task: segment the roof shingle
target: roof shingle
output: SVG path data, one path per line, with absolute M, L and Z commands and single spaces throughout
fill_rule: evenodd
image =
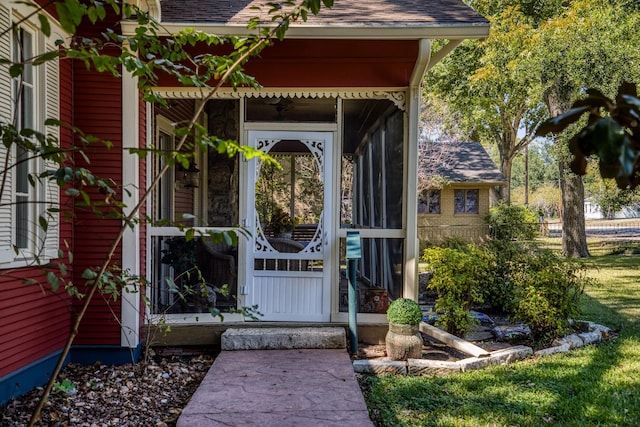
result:
M 351 0 L 336 0 L 332 9 L 323 8 L 318 16 L 310 16 L 305 25 L 318 26 L 362 26 L 385 27 L 427 26 L 441 26 L 465 24 L 488 24 L 486 19 L 458 0 L 369 0 L 358 2 Z M 258 15 L 268 20 L 265 7 L 261 13 L 251 7 L 264 5 L 265 0 L 161 0 L 162 22 L 173 23 L 201 23 L 227 25 L 242 25 L 248 23 L 249 19 Z
M 442 176 L 453 182 L 460 183 L 502 183 L 507 182 L 503 174 L 502 174 L 481 144 L 477 142 L 463 142 L 455 145 L 446 153 L 445 160 L 435 165 L 431 162 L 427 160 L 425 163 L 433 165 L 432 170 L 428 170 L 429 174 L 438 175 Z M 438 157 L 438 150 L 433 150 L 434 157 Z M 427 159 L 431 154 L 427 152 Z

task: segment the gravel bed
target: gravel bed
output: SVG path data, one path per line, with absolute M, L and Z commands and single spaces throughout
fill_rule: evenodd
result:
M 39 426 L 56 427 L 79 426 L 93 427 L 122 426 L 151 426 L 160 427 L 175 426 L 179 415 L 207 372 L 213 361 L 213 357 L 206 355 L 188 357 L 157 357 L 146 364 L 111 366 L 98 363 L 93 365 L 68 364 L 62 371 L 48 401 L 43 410 Z M 0 425 L 4 427 L 26 426 L 42 392 L 42 388 L 10 401 L 0 408 Z

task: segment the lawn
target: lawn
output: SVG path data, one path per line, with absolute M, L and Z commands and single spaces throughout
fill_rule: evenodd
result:
M 594 256 L 586 261 L 591 275 L 598 280 L 599 285 L 585 289 L 583 318 L 615 328 L 619 335 L 603 344 L 574 350 L 569 353 L 524 361 L 512 365 L 459 374 L 443 378 L 409 377 L 368 377 L 362 384 L 372 420 L 379 426 L 540 426 L 548 425 L 567 426 L 640 426 L 640 255 L 634 255 L 625 250 L 623 254 Z M 609 253 L 621 252 L 599 241 L 595 253 Z

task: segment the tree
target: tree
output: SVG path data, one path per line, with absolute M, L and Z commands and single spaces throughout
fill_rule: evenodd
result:
M 555 18 L 542 24 L 531 39 L 528 50 L 539 59 L 534 73 L 539 76 L 539 91 L 548 109 L 550 117 L 555 117 L 569 110 L 573 101 L 585 87 L 597 84 L 611 94 L 622 80 L 640 77 L 640 58 L 635 47 L 639 41 L 636 29 L 640 19 L 640 14 L 636 11 L 625 9 L 624 2 L 612 2 L 597 0 L 579 0 L 572 3 Z M 584 186 L 580 175 L 573 174 L 569 165 L 566 151 L 561 151 L 559 164 L 563 205 L 563 254 L 572 257 L 588 256 L 584 226 Z M 567 134 L 558 134 L 554 137 L 561 147 L 566 146 Z
M 514 159 L 530 142 L 539 123 L 546 117 L 539 100 L 528 91 L 533 84 L 531 73 L 517 64 L 526 59 L 520 55 L 528 38 L 535 29 L 537 22 L 547 16 L 532 12 L 524 13 L 516 2 L 488 1 L 475 1 L 470 4 L 491 20 L 491 28 L 489 36 L 485 41 L 471 40 L 465 42 L 436 66 L 425 78 L 425 86 L 429 89 L 425 96 L 428 100 L 433 97 L 443 100 L 456 114 L 450 119 L 458 122 L 465 133 L 485 145 L 495 144 L 498 150 L 500 170 L 509 183 L 499 191 L 499 197 L 506 202 L 510 202 L 510 186 L 512 163 Z
M 164 173 L 177 163 L 188 170 L 194 151 L 212 149 L 231 156 L 240 152 L 250 157 L 263 154 L 255 150 L 239 145 L 236 141 L 224 140 L 208 134 L 206 129 L 196 123 L 206 103 L 223 84 L 258 87 L 258 82 L 243 72 L 243 65 L 271 43 L 274 38 L 282 39 L 292 21 L 305 20 L 309 13 L 317 14 L 322 6 L 331 7 L 333 0 L 306 0 L 266 4 L 272 21 L 251 20 L 250 27 L 257 32 L 249 37 L 221 36 L 190 30 L 162 38 L 159 26 L 147 13 L 131 5 L 114 0 L 98 1 L 65 0 L 48 2 L 43 7 L 34 2 L 26 2 L 34 11 L 26 19 L 37 16 L 42 34 L 49 38 L 52 26 L 43 8 L 54 8 L 60 24 L 71 37 L 73 44 L 59 39 L 52 50 L 31 57 L 28 53 L 12 58 L 0 58 L 0 64 L 6 65 L 18 93 L 25 91 L 27 77 L 32 67 L 42 66 L 53 61 L 73 59 L 84 62 L 88 68 L 120 77 L 120 72 L 128 72 L 137 77 L 138 87 L 145 101 L 166 105 L 166 101 L 153 92 L 154 83 L 159 73 L 169 74 L 185 85 L 200 88 L 202 103 L 189 122 L 177 131 L 178 140 L 174 152 L 162 153 L 152 147 L 130 150 L 142 158 L 150 154 L 164 157 L 164 165 L 142 193 L 137 206 L 125 206 L 116 196 L 125 189 L 115 189 L 110 178 L 95 177 L 86 166 L 89 161 L 88 146 L 99 143 L 109 145 L 109 141 L 100 141 L 76 128 L 70 129 L 78 135 L 80 144 L 61 144 L 57 137 L 34 129 L 16 119 L 20 115 L 13 113 L 14 122 L 0 122 L 0 136 L 6 151 L 2 157 L 0 196 L 8 184 L 11 171 L 30 158 L 41 158 L 49 163 L 46 171 L 29 175 L 29 184 L 34 186 L 41 182 L 56 183 L 75 205 L 91 209 L 98 215 L 108 214 L 122 221 L 122 226 L 110 246 L 101 265 L 85 270 L 82 275 L 86 282 L 81 293 L 79 287 L 65 279 L 67 267 L 62 260 L 73 258 L 70 253 L 62 254 L 53 267 L 46 270 L 46 278 L 55 291 L 63 284 L 67 292 L 84 299 L 58 363 L 31 418 L 30 426 L 35 423 L 68 353 L 91 301 L 97 292 L 116 296 L 128 285 L 142 282 L 143 278 L 127 277 L 112 258 L 126 230 L 140 220 L 140 210 Z M 138 28 L 133 37 L 121 36 L 115 28 L 109 27 L 97 37 L 88 37 L 79 30 L 84 23 L 96 24 L 113 15 L 137 20 Z M 205 54 L 191 55 L 187 47 L 198 43 L 232 46 L 231 52 L 224 55 Z M 71 127 L 56 118 L 46 118 L 45 126 Z M 231 243 L 236 237 L 231 232 L 210 237 Z M 50 221 L 44 213 L 39 219 L 39 226 L 46 229 Z M 185 235 L 188 241 L 194 237 L 195 230 L 187 228 Z M 0 37 L 13 32 L 13 27 L 0 29 Z M 13 160 L 8 154 L 15 146 L 19 156 Z M 49 208 L 48 213 L 57 212 L 61 207 Z M 19 111 L 20 105 L 17 101 L 13 111 Z M 87 162 L 75 162 L 77 156 Z M 40 262 L 36 252 L 35 263 Z
M 624 1 L 587 0 L 535 2 L 524 0 L 477 0 L 471 4 L 491 19 L 492 31 L 485 41 L 464 44 L 445 60 L 440 68 L 435 67 L 433 75 L 428 77 L 427 83 L 433 86 L 432 95 L 441 97 L 461 114 L 461 123 L 483 142 L 492 141 L 497 143 L 503 173 L 509 181 L 513 157 L 532 139 L 537 126 L 544 119 L 565 112 L 582 89 L 600 83 L 610 93 L 621 80 L 636 78 L 640 71 L 638 54 L 638 10 Z M 583 209 L 584 189 L 580 178 L 572 174 L 564 161 L 559 161 L 564 215 L 563 252 L 568 256 L 587 256 Z M 562 147 L 563 136 L 558 134 L 553 139 Z
M 431 99 L 423 108 L 421 112 L 420 134 L 418 150 L 418 191 L 421 196 L 425 190 L 441 188 L 445 182 L 445 178 L 437 173 L 438 166 L 449 161 L 452 157 L 454 150 L 465 138 L 461 130 L 453 123 L 447 120 L 451 113 L 447 105 L 437 99 Z

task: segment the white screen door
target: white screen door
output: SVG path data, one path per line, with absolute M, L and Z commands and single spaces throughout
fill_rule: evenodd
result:
M 278 161 L 279 166 L 254 158 L 245 163 L 248 188 L 247 199 L 246 225 L 251 233 L 246 256 L 247 279 L 245 293 L 247 306 L 256 305 L 264 321 L 325 322 L 330 320 L 330 226 L 331 198 L 329 192 L 332 180 L 330 164 L 333 132 L 261 131 L 250 131 L 248 144 L 265 152 Z

